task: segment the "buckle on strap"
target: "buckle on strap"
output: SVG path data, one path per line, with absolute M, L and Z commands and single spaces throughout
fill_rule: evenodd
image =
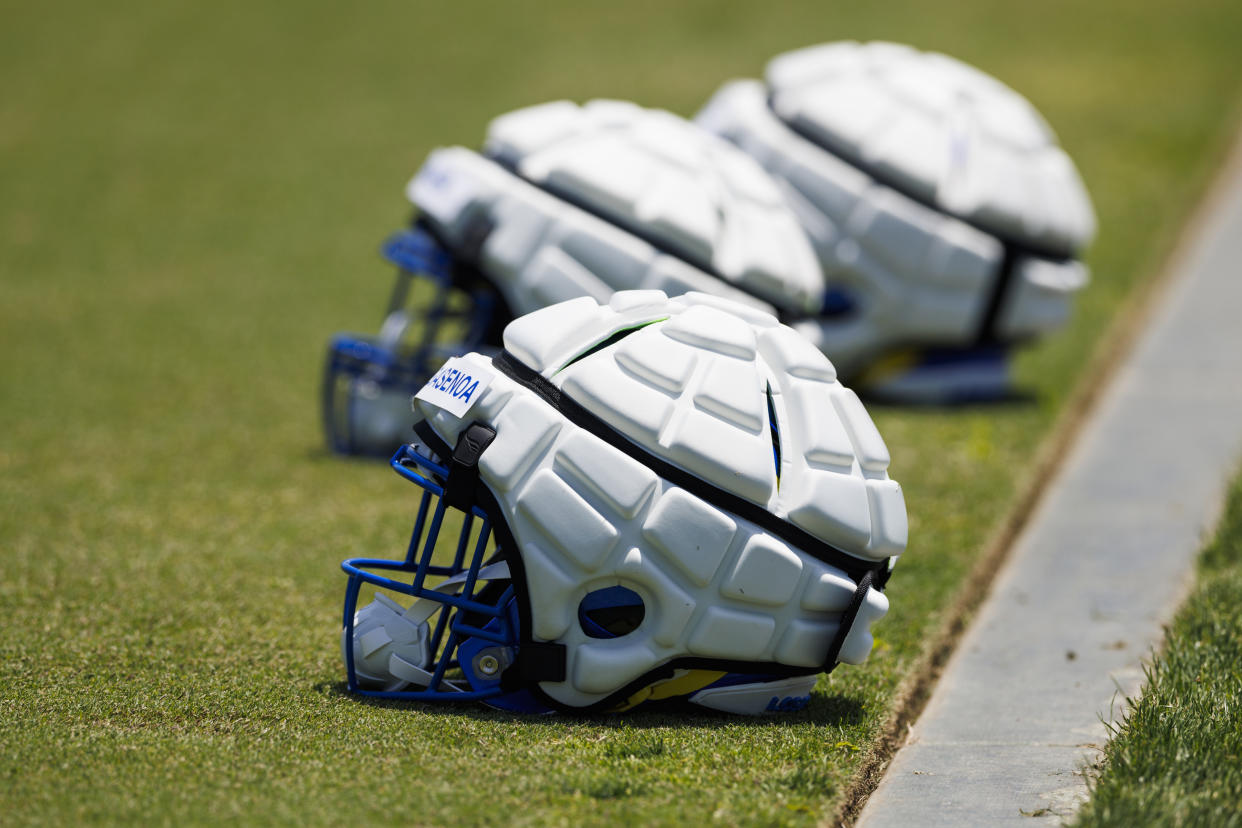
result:
M 489 426 L 476 421 L 461 432 L 448 467 L 448 474 L 444 488 L 444 499 L 447 504 L 469 514 L 475 501 L 475 493 L 479 478 L 478 463 L 482 453 L 495 439 L 497 431 Z
M 850 604 L 842 615 L 838 629 L 825 657 L 822 668 L 824 672 L 831 672 L 838 662 L 839 654 L 855 623 L 866 598 L 872 588 L 876 570 L 871 570 L 866 573 L 858 583 Z
M 880 563 L 876 569 L 872 570 L 874 576 L 872 580 L 872 587 L 878 591 L 883 592 L 894 571 L 897 557 L 889 557 Z

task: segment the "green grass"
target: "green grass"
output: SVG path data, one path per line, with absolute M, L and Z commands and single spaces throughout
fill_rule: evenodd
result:
M 1134 826 L 1242 825 L 1242 564 L 1242 480 L 1236 481 L 1218 535 L 1202 554 L 1197 585 L 1169 628 L 1162 651 L 1146 671 L 1146 685 L 1139 699 L 1126 699 L 1131 708 L 1104 750 L 1104 769 L 1091 786 L 1091 797 L 1077 817 L 1078 826 Z
M 883 4 L 548 3 L 524 4 L 369 2 L 96 4 L 70 0 L 7 6 L 0 34 L 0 602 L 0 821 L 208 822 L 235 815 L 252 822 L 637 823 L 810 824 L 831 815 L 891 706 L 893 696 L 1010 502 L 1094 347 L 1125 297 L 1158 265 L 1231 134 L 1242 72 L 1242 7 L 1232 0 L 1011 4 L 980 0 Z M 1101 216 L 1101 239 L 1089 256 L 1095 275 L 1068 330 L 1023 356 L 1019 370 L 1035 403 L 953 411 L 885 409 L 875 412 L 911 510 L 911 545 L 889 590 L 893 605 L 870 663 L 823 679 L 809 710 L 775 722 L 664 714 L 581 720 L 516 719 L 480 710 L 369 704 L 344 695 L 337 647 L 343 556 L 400 551 L 416 492 L 381 465 L 335 460 L 321 451 L 315 397 L 323 345 L 332 330 L 376 328 L 391 277 L 374 250 L 406 218 L 402 186 L 435 144 L 477 144 L 490 116 L 553 97 L 620 96 L 690 114 L 724 78 L 756 73 L 768 55 L 799 45 L 844 37 L 896 39 L 946 51 L 982 66 L 1029 95 L 1054 125 L 1084 174 Z

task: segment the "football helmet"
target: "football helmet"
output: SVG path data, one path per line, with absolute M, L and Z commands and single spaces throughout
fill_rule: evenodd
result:
M 658 290 L 620 291 L 604 305 L 586 296 L 538 310 L 509 324 L 497 356 L 474 353 L 448 361 L 415 396 L 418 442 L 397 450 L 391 466 L 422 491 L 405 559 L 348 559 L 342 645 L 350 690 L 366 695 L 421 700 L 481 700 L 497 708 L 525 712 L 622 710 L 671 697 L 737 714 L 788 711 L 805 706 L 819 674 L 840 662 L 863 663 L 872 647 L 871 625 L 888 610 L 882 589 L 907 540 L 906 510 L 900 486 L 888 477 L 889 451 L 856 395 L 841 385 L 823 354 L 770 314 L 714 295 L 691 293 L 671 300 Z
M 754 160 L 731 144 L 670 113 L 618 101 L 597 100 L 581 106 L 564 100 L 518 110 L 492 121 L 482 154 L 458 147 L 435 150 L 406 189 L 419 215 L 412 228 L 390 240 L 384 252 L 399 268 L 398 284 L 380 337 L 338 336 L 330 346 L 324 388 L 324 414 L 330 446 L 345 453 L 388 453 L 410 437 L 408 399 L 448 355 L 499 349 L 502 326 L 515 316 L 570 298 L 587 295 L 604 302 L 616 289 L 659 289 L 671 294 L 705 291 L 765 310 L 817 312 L 823 303 L 823 282 L 813 250 L 775 184 Z
M 827 353 L 847 381 L 866 394 L 909 400 L 946 401 L 1004 395 L 1009 387 L 1008 368 L 1012 347 L 1060 326 L 1068 316 L 1072 295 L 1087 282 L 1087 270 L 1078 257 L 1096 230 L 1091 204 L 1075 167 L 1044 120 L 1024 98 L 994 78 L 952 58 L 896 44 L 841 42 L 807 48 L 778 56 L 767 65 L 766 82 L 743 80 L 725 84 L 697 116 L 697 123 L 741 146 L 776 178 L 815 246 L 827 285 L 826 313 L 794 326 Z

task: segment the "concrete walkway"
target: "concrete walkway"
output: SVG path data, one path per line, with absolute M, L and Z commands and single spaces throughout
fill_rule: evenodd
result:
M 1030 824 L 1069 817 L 1087 794 L 1080 768 L 1096 760 L 1107 737 L 1103 722 L 1120 718 L 1123 697 L 1140 691 L 1143 662 L 1190 586 L 1196 555 L 1217 520 L 1228 481 L 1242 458 L 1242 163 L 1232 163 L 1218 186 L 1211 209 L 1198 225 L 1133 352 L 1117 372 L 1015 544 L 988 597 L 955 651 L 925 710 L 858 819 L 863 828 L 891 826 Z

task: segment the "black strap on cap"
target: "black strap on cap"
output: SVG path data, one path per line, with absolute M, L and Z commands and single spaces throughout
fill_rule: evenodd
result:
M 1008 241 L 1002 240 L 1003 248 L 1002 260 L 993 280 L 992 286 L 977 327 L 975 346 L 985 346 L 1002 344 L 1006 341 L 999 331 L 999 319 L 1004 309 L 1014 282 L 1016 266 L 1022 254 L 1016 245 Z
M 452 456 L 452 449 L 432 428 L 426 420 L 418 420 L 413 426 L 413 430 L 419 438 L 419 442 L 429 448 L 436 457 L 437 462 L 443 463 Z
M 824 672 L 831 672 L 838 662 L 840 651 L 853 627 L 859 613 L 872 586 L 873 572 L 868 572 L 858 583 L 850 604 L 842 615 L 840 623 L 836 634 L 828 649 L 822 668 Z
M 872 582 L 872 587 L 878 591 L 883 592 L 893 572 L 896 561 L 896 557 L 892 557 L 885 560 L 877 569 L 873 570 L 874 576 Z
M 474 505 L 476 488 L 479 480 L 478 462 L 482 453 L 496 437 L 496 430 L 485 424 L 476 421 L 461 432 L 448 467 L 448 475 L 444 488 L 444 501 L 450 506 L 469 513 Z

